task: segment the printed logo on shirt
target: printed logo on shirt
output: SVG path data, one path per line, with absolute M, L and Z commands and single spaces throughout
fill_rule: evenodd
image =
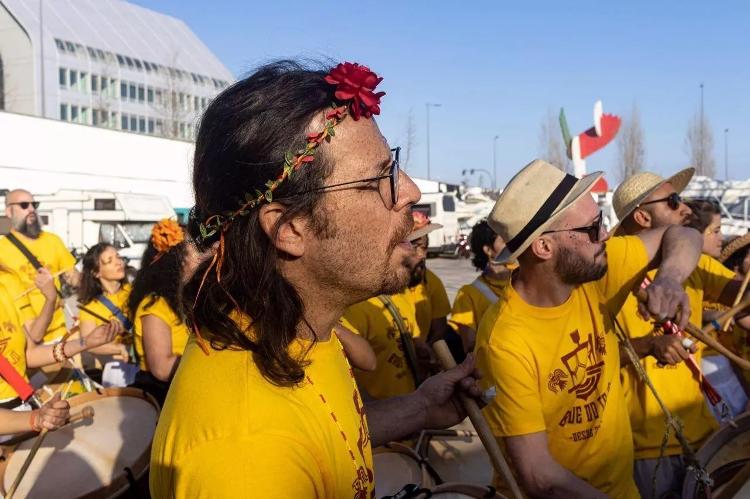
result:
M 589 333 L 586 339 L 582 343 L 580 334 L 577 330 L 569 335 L 575 345 L 574 349 L 560 358 L 567 371 L 572 383 L 567 393 L 575 393 L 578 399 L 587 400 L 597 389 L 604 365 L 603 356 L 606 352 L 604 339 Z
M 373 483 L 374 477 L 373 470 L 367 467 L 367 461 L 366 456 L 369 452 L 370 440 L 364 405 L 361 401 L 359 391 L 355 388 L 353 395 L 353 400 L 356 411 L 359 416 L 359 433 L 357 443 L 358 450 L 364 466 L 359 466 L 357 470 L 357 476 L 352 484 L 352 487 L 355 493 L 352 499 L 367 499 L 375 497 L 375 491 Z M 350 374 L 353 375 L 350 368 Z

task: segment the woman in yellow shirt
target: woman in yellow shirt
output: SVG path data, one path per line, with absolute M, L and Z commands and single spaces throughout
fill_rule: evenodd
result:
M 131 322 L 128 318 L 127 301 L 131 288 L 126 279 L 124 262 L 118 253 L 115 247 L 107 243 L 99 243 L 89 249 L 83 259 L 80 286 L 78 293 L 79 302 L 83 305 L 80 311 L 80 327 L 81 333 L 84 337 L 91 333 L 97 326 L 113 319 L 119 320 L 122 324 L 125 331 L 130 332 L 132 328 Z M 121 342 L 115 341 L 89 352 L 96 355 L 109 356 L 127 362 L 129 358 L 128 346 Z
M 141 267 L 136 276 L 128 301 L 134 329 L 134 346 L 140 369 L 134 385 L 150 393 L 162 404 L 189 337 L 189 330 L 179 304 L 179 289 L 183 281 L 191 276 L 198 262 L 198 254 L 192 243 L 185 239 L 183 230 L 174 220 L 162 220 L 154 226 L 151 238 L 141 260 Z

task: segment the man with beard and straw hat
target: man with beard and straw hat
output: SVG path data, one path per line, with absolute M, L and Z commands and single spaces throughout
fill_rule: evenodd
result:
M 715 405 L 723 404 L 719 396 L 700 372 L 700 362 L 704 347 L 681 334 L 661 334 L 661 326 L 644 319 L 640 314 L 638 300 L 631 293 L 617 316 L 617 322 L 642 358 L 640 363 L 666 407 L 682 424 L 684 441 L 695 451 L 718 426 L 704 398 Z M 669 493 L 680 494 L 687 466 L 681 444 L 673 431 L 665 444 L 665 419 L 658 400 L 630 363 L 623 366 L 623 384 L 630 415 L 635 451 L 635 480 L 642 495 L 650 498 L 654 490 L 657 498 Z M 686 225 L 692 212 L 679 196 L 694 174 L 694 168 L 687 168 L 666 179 L 651 172 L 640 172 L 623 181 L 613 194 L 613 206 L 620 223 L 615 234 L 640 235 L 651 230 Z M 742 281 L 714 258 L 702 253 L 697 265 L 683 284 L 690 302 L 690 323 L 702 327 L 703 301 L 732 306 Z M 642 286 L 654 279 L 654 273 L 650 271 Z M 750 324 L 750 318 L 738 319 L 741 325 Z M 644 357 L 650 353 L 657 358 Z
M 406 264 L 411 271 L 409 284 L 398 293 L 377 296 L 349 307 L 342 318 L 342 325 L 355 332 L 368 341 L 376 357 L 376 368 L 369 372 L 355 370 L 355 376 L 359 385 L 367 395 L 376 399 L 381 399 L 410 393 L 429 375 L 431 358 L 430 350 L 427 344 L 427 333 L 420 334 L 420 310 L 423 320 L 421 327 L 429 327 L 432 321 L 432 297 L 423 284 L 425 273 L 424 261 L 426 256 L 426 245 L 422 244 L 429 233 L 443 226 L 429 221 L 424 214 L 414 211 L 412 215 L 414 222 L 413 229 L 407 238 L 415 246 L 415 252 L 407 259 Z M 448 303 L 447 294 L 444 301 Z
M 539 159 L 525 166 L 505 187 L 487 221 L 507 244 L 497 259 L 501 262 L 517 259 L 519 265 L 506 289 L 506 296 L 488 309 L 478 329 L 475 351 L 485 386 L 496 385 L 497 395 L 483 411 L 496 437 L 501 439 L 526 493 L 535 497 L 639 497 L 632 475 L 633 443 L 620 377 L 621 356 L 612 318 L 649 268 L 658 268 L 657 276 L 647 291 L 646 311 L 658 317 L 675 317 L 678 324 L 686 324 L 690 306 L 681 284 L 694 268 L 701 252 L 702 238 L 694 230 L 673 226 L 648 231 L 636 236 L 611 238 L 602 223 L 602 214 L 588 192 L 602 175 L 600 171 L 578 179 Z
M 5 215 L 9 218 L 11 225 L 11 232 L 0 239 L 0 259 L 7 272 L 14 277 L 5 283 L 7 288 L 20 294 L 29 289 L 34 289 L 29 294 L 29 300 L 35 315 L 39 315 L 45 302 L 44 296 L 39 289 L 35 289 L 34 281 L 40 265 L 54 275 L 59 274 L 57 287 L 59 291 L 63 281 L 73 286 L 77 285 L 80 276 L 74 266 L 76 262 L 74 258 L 57 235 L 42 230 L 37 210 L 39 204 L 29 191 L 22 189 L 14 189 L 5 196 Z M 66 334 L 65 319 L 60 299 L 52 320 L 43 337 L 30 338 L 34 341 L 48 344 L 58 340 Z
M 347 307 L 376 295 L 396 293 L 408 283 L 413 246 L 407 239 L 412 227 L 411 208 L 421 197 L 417 186 L 399 167 L 397 150 L 392 152 L 373 118 L 380 113 L 381 92 L 374 92 L 381 79 L 365 65 L 342 63 L 333 68 L 309 68 L 289 60 L 264 65 L 218 94 L 202 116 L 192 170 L 196 202 L 189 223 L 190 234 L 206 257 L 184 289 L 183 304 L 195 337 L 189 341 L 173 379 L 156 430 L 151 452 L 150 487 L 152 497 L 374 498 L 372 447 L 405 437 L 426 428 L 443 428 L 459 423 L 466 415 L 454 402 L 458 390 L 479 398 L 473 359 L 424 381 L 417 390 L 394 398 L 363 402 L 340 342 L 332 331 Z

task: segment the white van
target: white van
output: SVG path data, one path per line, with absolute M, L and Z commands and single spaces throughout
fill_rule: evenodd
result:
M 422 212 L 429 217 L 431 221 L 443 225 L 443 227 L 429 234 L 429 244 L 428 255 L 447 254 L 454 254 L 459 234 L 459 222 L 457 212 L 457 198 L 453 192 L 438 192 L 436 193 L 423 193 L 419 202 L 413 206 L 413 210 Z
M 72 253 L 82 256 L 92 246 L 100 242 L 106 242 L 115 246 L 121 255 L 129 260 L 129 265 L 139 269 L 141 257 L 150 237 L 151 230 L 154 223 L 164 218 L 176 218 L 175 211 L 166 197 L 152 194 L 116 193 L 104 191 L 60 190 L 54 194 L 44 195 L 35 194 L 35 200 L 40 202 L 38 213 L 43 229 L 60 236 Z M 0 199 L 0 210 L 5 208 L 4 194 Z

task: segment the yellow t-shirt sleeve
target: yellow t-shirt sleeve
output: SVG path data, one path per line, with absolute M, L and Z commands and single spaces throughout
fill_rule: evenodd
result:
M 459 290 L 456 296 L 451 312 L 451 321 L 456 324 L 465 326 L 472 329 L 477 330 L 479 323 L 479 319 L 476 315 L 476 308 L 472 291 L 475 288 L 471 285 L 464 285 Z
M 341 324 L 361 336 L 367 338 L 369 334 L 369 323 L 365 307 L 367 302 L 361 302 L 350 307 L 345 311 L 344 315 L 340 320 Z
M 168 326 L 173 327 L 178 318 L 176 316 L 169 305 L 163 297 L 158 297 L 151 305 L 143 308 L 139 314 L 141 318 L 147 315 L 152 315 L 164 321 Z M 147 297 L 143 299 L 148 303 L 151 298 Z
M 608 266 L 607 274 L 598 282 L 601 293 L 606 301 L 607 307 L 612 313 L 617 314 L 622 307 L 627 297 L 641 282 L 646 273 L 648 262 L 648 256 L 645 246 L 639 237 L 635 236 L 612 237 L 607 243 L 606 247 Z
M 704 300 L 710 302 L 717 302 L 724 289 L 735 277 L 735 273 L 728 269 L 716 259 L 707 255 L 702 255 L 697 266 L 703 286 Z
M 198 446 L 182 457 L 179 462 L 174 485 L 151 483 L 152 494 L 157 498 L 166 497 L 185 498 L 239 498 L 260 497 L 268 499 L 285 499 L 295 497 L 327 497 L 320 463 L 308 449 L 298 441 L 281 435 L 262 435 L 247 440 L 245 444 L 235 439 L 214 440 Z
M 538 385 L 538 375 L 527 359 L 533 357 L 529 354 L 524 355 L 522 351 L 525 347 L 520 344 L 506 344 L 502 346 L 490 344 L 479 347 L 476 352 L 479 362 L 479 367 L 485 378 L 496 383 L 497 396 L 482 410 L 495 435 L 504 437 L 522 435 L 544 431 L 546 427 Z
M 54 249 L 54 254 L 58 256 L 58 270 L 66 270 L 71 268 L 75 265 L 76 261 L 61 239 L 56 235 L 52 234 L 53 238 L 50 240 L 50 244 Z
M 427 281 L 430 302 L 432 309 L 431 319 L 446 317 L 451 311 L 451 305 L 444 285 L 437 275 L 428 270 Z

